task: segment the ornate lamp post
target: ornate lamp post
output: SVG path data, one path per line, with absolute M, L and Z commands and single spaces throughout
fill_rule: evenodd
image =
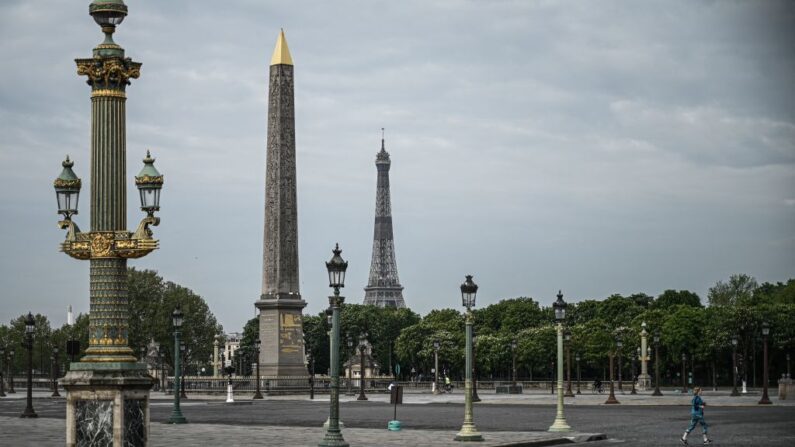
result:
M 473 318 L 471 308 L 475 306 L 478 287 L 472 280 L 472 275 L 466 275 L 466 280 L 460 287 L 462 298 L 462 303 L 466 310 L 466 333 L 465 335 L 466 341 L 465 382 L 465 411 L 463 424 L 459 432 L 454 439 L 457 441 L 483 441 L 482 435 L 478 432 L 474 422 L 472 395 L 472 372 L 473 368 L 472 355 L 472 340 Z
M 581 381 L 580 370 L 580 362 L 581 358 L 579 353 L 576 353 L 575 356 L 576 365 L 577 379 L 576 390 L 576 394 L 581 394 L 580 381 Z
M 564 329 L 563 324 L 565 320 L 566 307 L 567 305 L 563 299 L 563 295 L 560 290 L 557 296 L 557 300 L 553 304 L 554 314 L 556 323 L 557 341 L 557 410 L 555 420 L 548 430 L 551 432 L 566 432 L 572 429 L 567 423 L 564 416 L 564 396 L 563 357 L 564 353 L 563 349 Z
M 651 396 L 662 396 L 660 388 L 660 381 L 659 368 L 660 358 L 659 353 L 660 333 L 659 329 L 655 329 L 653 337 L 654 346 L 655 350 L 654 357 L 655 375 L 654 379 L 655 385 L 655 389 Z
M 737 370 L 738 372 L 737 363 L 737 353 L 738 337 L 735 333 L 731 336 L 732 352 L 732 356 L 733 388 L 730 396 L 739 396 L 740 394 L 737 388 Z
M 124 49 L 113 41 L 113 33 L 127 15 L 127 7 L 122 0 L 93 0 L 89 6 L 89 13 L 105 35 L 104 41 L 95 47 L 91 58 L 76 59 L 78 75 L 88 77 L 87 83 L 91 86 L 91 163 L 90 231 L 83 233 L 71 219 L 77 212 L 81 181 L 72 170 L 73 162 L 67 158 L 60 176 L 54 181 L 59 213 L 64 215 L 58 226 L 68 231 L 60 249 L 72 258 L 90 261 L 90 300 L 89 345 L 81 361 L 73 364 L 61 382 L 67 391 L 66 445 L 83 444 L 91 435 L 83 429 L 93 424 L 102 437 L 98 442 L 120 445 L 124 443 L 147 444 L 149 416 L 149 391 L 153 383 L 144 365 L 139 363 L 128 343 L 127 259 L 143 257 L 157 248 L 158 242 L 153 238 L 150 227 L 158 224 L 160 219 L 153 215 L 158 209 L 163 177 L 154 167 L 154 159 L 147 155 L 144 161 L 144 167 L 135 179 L 140 194 L 141 208 L 147 214 L 134 232 L 127 231 L 126 206 L 126 89 L 131 80 L 139 78 L 141 64 L 126 57 Z M 128 417 L 110 417 L 114 414 Z
M 563 397 L 575 397 L 572 391 L 571 384 L 572 386 L 571 373 L 571 352 L 570 348 L 571 338 L 571 332 L 567 329 L 564 334 L 566 362 L 566 381 L 567 379 L 566 391 Z
M 27 392 L 26 407 L 20 417 L 25 418 L 36 418 L 37 416 L 32 405 L 32 360 L 33 338 L 35 330 L 35 319 L 30 311 L 25 321 L 25 335 L 24 346 L 28 352 L 27 361 L 28 359 L 27 374 Z
M 439 369 L 438 354 L 440 346 L 440 342 L 438 339 L 434 339 L 433 343 L 434 355 L 434 381 L 432 385 L 432 394 L 440 394 L 439 385 L 439 378 L 438 380 L 439 373 Z
M 683 352 L 681 357 L 682 365 L 682 392 L 683 394 L 687 394 L 688 392 L 686 368 L 686 363 L 687 357 L 685 353 Z
M 218 335 L 215 335 L 213 343 L 213 377 L 216 378 L 220 376 L 219 353 L 219 349 L 220 343 Z
M 8 352 L 8 362 L 7 366 L 8 374 L 8 394 L 15 394 L 14 381 L 14 370 L 15 350 L 12 346 Z
M 622 357 L 623 341 L 619 336 L 616 341 L 617 355 L 617 362 L 618 380 L 618 390 L 623 393 L 622 380 Z
M 516 387 L 517 385 L 517 378 L 516 357 L 517 341 L 514 337 L 511 342 L 512 362 L 512 378 L 513 386 Z
M 352 337 L 348 334 L 346 342 L 348 347 L 348 368 L 347 395 L 352 397 L 354 394 L 352 390 L 352 367 L 355 350 L 354 352 L 353 347 L 353 341 Z
M 768 395 L 769 369 L 768 360 L 768 337 L 770 329 L 768 322 L 763 322 L 762 326 L 763 344 L 763 394 L 758 404 L 763 405 L 767 405 L 772 404 Z
M 615 351 L 609 353 L 609 379 L 610 383 L 609 394 L 608 398 L 605 402 L 605 404 L 619 404 L 620 402 L 616 399 L 615 395 L 614 378 L 614 363 Z M 616 349 L 619 349 L 621 344 L 622 343 L 620 339 L 616 339 Z
M 179 387 L 181 399 L 187 399 L 185 381 L 186 372 L 187 368 L 187 361 L 186 363 L 187 355 L 187 349 L 186 345 L 184 341 L 180 341 L 179 347 L 180 357 L 181 372 L 180 387 Z
M 59 371 L 59 357 L 58 359 L 59 350 L 56 346 L 52 350 L 52 379 L 53 385 L 52 383 L 53 391 L 51 397 L 60 397 L 58 386 L 58 382 L 57 382 Z
M 313 400 L 314 398 L 314 376 L 315 372 L 314 367 L 314 357 L 310 348 L 311 345 L 305 344 L 308 350 L 307 354 L 307 358 L 310 375 L 309 383 L 310 393 L 310 399 Z
M 636 375 L 636 371 L 637 361 L 641 356 L 640 347 L 638 347 L 632 358 L 631 371 L 631 378 L 632 382 L 631 389 L 631 395 L 636 395 L 637 393 L 635 384 L 637 376 Z
M 360 355 L 360 393 L 356 400 L 363 401 L 369 400 L 368 399 L 365 394 L 365 377 L 366 379 L 365 370 L 365 356 L 367 348 L 367 334 L 365 331 L 360 337 L 358 348 Z
M 478 395 L 477 367 L 477 344 L 478 336 L 476 333 L 474 326 L 473 325 L 472 336 L 472 402 L 475 403 L 480 402 L 481 400 Z
M 180 367 L 180 359 L 181 355 L 180 350 L 182 344 L 180 342 L 180 330 L 183 323 L 183 314 L 178 303 L 172 314 L 172 323 L 174 330 L 174 399 L 172 412 L 168 423 L 175 424 L 182 424 L 187 423 L 186 418 L 182 415 L 180 407 L 181 374 Z
M 261 341 L 258 337 L 255 341 L 256 361 L 256 390 L 253 399 L 263 399 L 260 389 L 260 353 Z
M 4 379 L 3 366 L 2 362 L 6 361 L 5 352 L 5 347 L 0 346 L 0 397 L 6 397 L 5 390 Z
M 331 350 L 330 367 L 331 371 L 330 400 L 330 412 L 327 430 L 318 447 L 328 447 L 332 446 L 343 447 L 349 446 L 342 436 L 339 423 L 339 347 L 340 341 L 339 314 L 340 306 L 344 301 L 344 297 L 340 295 L 340 288 L 344 287 L 345 274 L 348 264 L 341 256 L 341 251 L 337 243 L 334 250 L 332 259 L 326 265 L 329 277 L 329 286 L 333 288 L 334 294 L 328 298 L 332 311 Z

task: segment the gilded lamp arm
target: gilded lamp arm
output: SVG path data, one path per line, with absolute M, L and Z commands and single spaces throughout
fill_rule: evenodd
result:
M 159 225 L 161 219 L 152 215 L 148 215 L 148 216 L 141 220 L 138 227 L 132 237 L 132 239 L 143 240 L 152 239 L 153 233 L 149 227 L 150 225 L 155 226 Z

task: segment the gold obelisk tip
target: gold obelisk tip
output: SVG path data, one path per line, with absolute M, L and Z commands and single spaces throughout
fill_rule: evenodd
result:
M 277 40 L 275 50 L 274 50 L 270 65 L 277 65 L 281 64 L 286 65 L 293 65 L 293 63 L 286 40 L 283 29 L 281 31 Z

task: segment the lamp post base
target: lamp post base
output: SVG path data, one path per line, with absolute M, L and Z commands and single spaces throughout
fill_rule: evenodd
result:
M 474 424 L 469 424 L 465 423 L 462 427 L 458 434 L 455 436 L 454 440 L 461 442 L 480 442 L 485 441 L 483 437 L 477 430 Z
M 349 443 L 345 441 L 341 433 L 338 429 L 337 431 L 327 431 L 323 439 L 318 445 L 320 447 L 349 447 Z
M 26 408 L 20 416 L 20 418 L 37 418 L 38 416 L 32 408 Z
M 180 411 L 173 411 L 168 421 L 169 424 L 186 424 L 187 422 L 186 418 L 182 415 Z
M 92 441 L 102 445 L 148 445 L 149 393 L 154 381 L 143 364 L 131 362 L 78 362 L 71 364 L 70 370 L 60 381 L 66 390 L 67 397 L 66 420 L 66 446 L 71 447 Z
M 260 391 L 258 390 L 257 390 L 252 398 L 253 399 L 264 399 L 264 398 Z
M 652 396 L 661 396 L 663 395 L 660 390 L 659 388 L 655 388 L 654 393 L 653 391 Z
M 552 425 L 548 429 L 549 432 L 566 432 L 571 431 L 571 427 L 567 423 L 565 419 L 561 418 L 556 418 Z

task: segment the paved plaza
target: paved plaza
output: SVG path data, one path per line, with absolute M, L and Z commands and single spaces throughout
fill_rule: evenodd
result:
M 475 405 L 476 424 L 487 439 L 483 446 L 513 445 L 552 445 L 557 442 L 576 443 L 595 447 L 616 444 L 646 446 L 676 445 L 689 417 L 689 398 L 665 389 L 666 395 L 658 399 L 643 393 L 639 395 L 617 394 L 621 405 L 607 406 L 602 404 L 607 395 L 584 394 L 566 401 L 566 418 L 576 432 L 566 438 L 546 432 L 554 417 L 554 396 L 539 392 L 508 396 L 481 392 L 482 402 Z M 253 445 L 312 446 L 322 437 L 323 430 L 320 426 L 328 414 L 328 396 L 320 395 L 313 401 L 305 396 L 268 397 L 261 401 L 251 401 L 248 395 L 238 397 L 236 404 L 227 404 L 218 396 L 193 396 L 182 403 L 183 412 L 190 423 L 181 427 L 164 424 L 171 412 L 171 396 L 152 392 L 151 425 L 153 446 L 190 446 L 202 444 L 237 446 Z M 341 415 L 346 426 L 342 432 L 352 446 L 445 446 L 458 445 L 451 439 L 460 427 L 463 415 L 462 394 L 455 393 L 436 396 L 428 394 L 405 394 L 404 405 L 398 407 L 398 419 L 403 422 L 404 431 L 388 432 L 385 425 L 392 417 L 393 407 L 388 404 L 388 395 L 371 394 L 366 402 L 356 402 L 354 397 L 343 396 Z M 758 394 L 732 398 L 725 392 L 705 392 L 705 399 L 709 405 L 706 413 L 715 446 L 742 446 L 762 444 L 766 446 L 795 446 L 795 401 L 778 401 L 773 395 L 774 406 L 757 406 Z M 40 419 L 24 420 L 17 417 L 24 407 L 23 392 L 0 400 L 0 446 L 63 446 L 65 404 L 63 399 L 51 399 L 38 392 L 34 404 Z M 595 434 L 606 434 L 607 440 L 585 442 Z M 691 436 L 692 445 L 701 439 L 697 428 L 696 436 Z

